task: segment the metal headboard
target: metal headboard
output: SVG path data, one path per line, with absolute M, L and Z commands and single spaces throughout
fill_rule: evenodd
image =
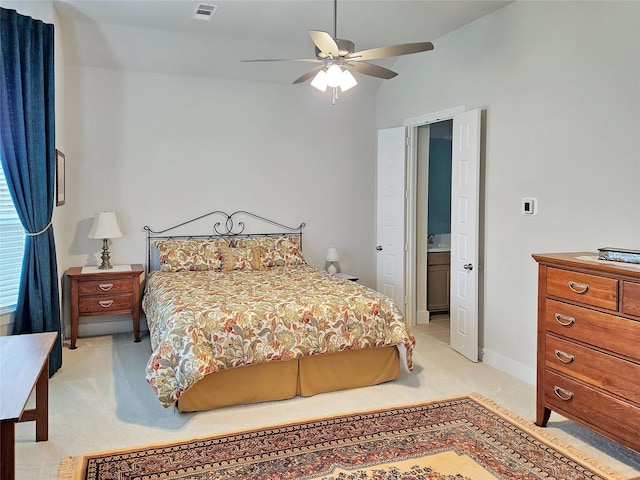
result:
M 279 236 L 285 234 L 293 234 L 298 235 L 301 249 L 302 247 L 302 231 L 305 226 L 304 222 L 296 227 L 291 227 L 253 213 L 241 210 L 228 214 L 222 211 L 216 210 L 164 229 L 156 231 L 147 225 L 142 228 L 146 233 L 146 259 L 145 270 L 147 274 L 150 272 L 152 256 L 152 242 L 156 240 L 181 240 L 227 238 L 241 238 L 272 236 Z M 217 219 L 211 228 L 211 233 L 205 234 L 178 234 L 172 235 L 171 232 L 204 219 L 208 217 L 213 217 Z M 280 231 L 264 233 L 245 233 L 246 226 L 243 217 L 252 218 L 267 225 L 275 226 Z

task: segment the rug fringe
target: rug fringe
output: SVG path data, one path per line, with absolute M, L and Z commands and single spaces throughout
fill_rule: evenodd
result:
M 62 460 L 59 470 L 58 480 L 75 480 L 75 475 L 77 464 L 77 457 L 67 457 Z
M 511 420 L 520 428 L 536 436 L 546 443 L 563 452 L 586 467 L 611 480 L 627 480 L 627 477 L 621 476 L 620 473 L 605 465 L 586 454 L 575 447 L 558 438 L 544 428 L 536 425 L 531 421 L 526 420 L 489 398 L 475 392 L 472 392 L 469 397 L 497 412 L 502 416 Z

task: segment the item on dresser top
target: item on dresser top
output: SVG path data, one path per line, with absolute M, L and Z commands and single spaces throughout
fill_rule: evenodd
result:
M 640 297 L 640 271 L 633 265 L 616 262 L 596 262 L 583 260 L 589 252 L 532 255 L 539 265 L 538 302 L 537 404 L 536 424 L 545 427 L 552 410 L 571 420 L 578 422 L 640 453 L 640 437 L 637 432 L 640 421 Z
M 610 247 L 606 247 L 604 248 L 598 248 L 599 254 L 598 258 L 601 260 L 615 261 L 629 263 L 640 264 L 640 250 L 623 249 Z

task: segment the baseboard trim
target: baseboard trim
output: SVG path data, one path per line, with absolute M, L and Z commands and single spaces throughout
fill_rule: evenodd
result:
M 502 372 L 510 375 L 532 385 L 536 385 L 536 369 L 522 364 L 506 357 L 491 350 L 484 348 L 482 355 L 482 362 Z
M 416 319 L 417 324 L 428 324 L 430 321 L 430 312 L 427 310 L 421 310 L 417 312 Z

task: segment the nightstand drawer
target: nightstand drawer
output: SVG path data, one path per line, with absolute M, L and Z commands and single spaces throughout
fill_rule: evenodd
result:
M 87 281 L 80 281 L 78 285 L 80 296 L 105 295 L 111 295 L 123 293 L 132 293 L 132 281 L 129 279 L 103 279 L 105 280 Z
M 89 297 L 81 297 L 79 300 L 79 314 L 106 314 L 123 310 L 127 311 L 131 311 L 133 304 L 133 295 L 124 295 L 106 296 Z
M 618 280 L 604 277 L 553 268 L 549 268 L 548 273 L 546 290 L 548 295 L 558 297 L 572 301 L 617 311 L 618 305 Z

